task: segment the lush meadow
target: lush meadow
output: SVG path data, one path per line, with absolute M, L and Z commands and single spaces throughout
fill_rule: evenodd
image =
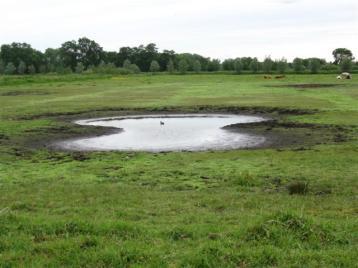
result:
M 88 75 L 72 75 L 0 76 L 0 266 L 79 266 L 226 267 L 262 267 L 269 266 L 292 267 L 354 267 L 358 261 L 357 243 L 358 143 L 358 83 L 355 79 L 337 81 L 334 75 L 290 75 L 281 80 L 266 80 L 260 75 L 199 74 L 195 75 L 140 75 L 118 76 L 92 74 Z M 73 119 L 130 113 L 163 112 L 209 112 L 213 111 L 259 113 L 275 118 L 278 123 L 290 123 L 309 130 L 319 128 L 333 134 L 332 139 L 322 137 L 319 142 L 288 145 L 271 148 L 209 152 L 135 153 L 127 152 L 70 152 L 48 149 L 45 144 L 57 139 L 87 134 L 93 130 L 70 123 Z

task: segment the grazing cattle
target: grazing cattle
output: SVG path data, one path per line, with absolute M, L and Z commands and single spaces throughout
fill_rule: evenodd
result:
M 272 77 L 270 76 L 265 75 L 264 78 L 265 79 L 272 79 Z
M 340 75 L 344 78 L 347 79 L 351 79 L 352 78 L 351 74 L 347 72 L 344 72 Z
M 352 75 L 351 74 L 347 72 L 343 72 L 343 73 L 335 78 L 340 79 L 352 79 Z
M 162 121 L 160 121 L 160 125 L 164 125 L 164 122 Z
M 276 78 L 274 79 L 281 79 L 285 78 L 285 75 L 279 75 L 274 77 Z

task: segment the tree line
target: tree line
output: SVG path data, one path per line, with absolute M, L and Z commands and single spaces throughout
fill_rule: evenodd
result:
M 338 48 L 333 51 L 334 62 L 328 62 L 324 59 L 314 58 L 301 59 L 296 57 L 291 63 L 284 58 L 275 61 L 267 56 L 261 63 L 256 57 L 246 57 L 227 59 L 221 62 L 220 60 L 189 53 L 177 53 L 172 50 L 159 51 L 155 43 L 133 47 L 122 47 L 118 51 L 106 51 L 96 42 L 85 37 L 74 41 L 67 41 L 58 48 L 49 48 L 42 52 L 33 48 L 28 43 L 15 43 L 2 45 L 0 49 L 0 74 L 15 74 L 56 73 L 63 74 L 75 72 L 125 74 L 148 72 L 154 73 L 159 72 L 177 73 L 184 74 L 188 72 L 198 73 L 203 72 L 231 71 L 237 74 L 244 73 L 278 73 L 283 74 L 287 72 L 302 73 L 336 72 L 341 71 L 349 72 L 358 69 L 358 63 L 354 61 L 353 53 L 345 48 Z

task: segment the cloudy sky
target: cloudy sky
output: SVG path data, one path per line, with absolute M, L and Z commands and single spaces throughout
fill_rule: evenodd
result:
M 0 44 L 9 43 L 14 41 L 31 43 L 34 48 L 42 50 L 48 47 L 58 47 L 65 41 L 85 36 L 95 40 L 107 50 L 117 50 L 122 46 L 135 46 L 152 42 L 156 43 L 160 49 L 172 49 L 178 52 L 191 52 L 222 59 L 230 57 L 255 56 L 261 59 L 269 55 L 273 58 L 285 57 L 290 60 L 295 56 L 304 57 L 316 56 L 331 60 L 331 52 L 336 47 L 348 47 L 358 58 L 358 0 L 214 0 L 50 0 L 0 0 Z

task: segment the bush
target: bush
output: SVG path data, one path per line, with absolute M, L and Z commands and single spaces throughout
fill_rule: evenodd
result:
M 129 69 L 131 72 L 132 73 L 137 74 L 141 72 L 140 68 L 135 64 L 131 64 L 129 67 Z
M 75 72 L 79 74 L 83 73 L 84 69 L 85 69 L 83 64 L 80 62 L 78 62 L 75 69 Z
M 297 194 L 304 195 L 308 193 L 308 183 L 306 182 L 301 182 L 297 181 L 299 182 L 293 182 L 288 185 L 287 188 L 290 195 Z
M 97 73 L 106 74 L 116 74 L 121 73 L 120 70 L 123 70 L 127 74 L 131 72 L 127 69 L 123 68 L 116 68 L 116 66 L 112 63 L 107 63 L 101 62 L 98 66 L 93 68 L 93 72 Z
M 16 69 L 15 65 L 11 62 L 9 62 L 6 66 L 5 70 L 4 71 L 5 74 L 10 75 L 15 73 Z
M 170 59 L 167 64 L 167 71 L 171 74 L 173 74 L 175 71 L 175 69 L 173 61 Z
M 131 63 L 129 59 L 126 59 L 123 63 L 122 67 L 125 69 L 130 69 Z
M 116 71 L 116 73 L 118 73 L 122 75 L 127 75 L 132 73 L 130 69 L 124 68 L 118 68 L 114 71 Z M 114 72 L 106 72 L 104 73 L 110 74 L 114 74 Z
M 18 74 L 22 75 L 23 74 L 26 72 L 26 64 L 22 61 L 20 61 L 20 62 L 17 69 Z
M 153 60 L 150 65 L 150 71 L 153 73 L 155 73 L 159 71 L 160 70 L 160 66 L 158 62 L 154 60 Z

